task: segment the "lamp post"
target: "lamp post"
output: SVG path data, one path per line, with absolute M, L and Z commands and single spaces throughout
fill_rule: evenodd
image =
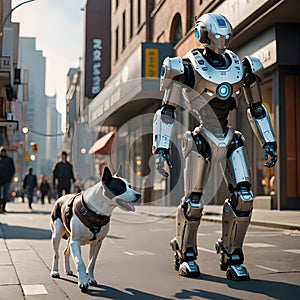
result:
M 21 6 L 30 2 L 36 1 L 34 0 L 28 0 L 26 1 L 25 1 L 19 4 L 10 10 L 3 20 L 0 27 L 0 36 L 4 35 L 3 34 L 3 29 L 6 22 L 11 15 L 14 10 Z
M 28 148 L 28 136 L 29 130 L 27 126 L 25 126 L 22 128 L 22 132 L 25 136 L 25 145 L 24 156 L 24 160 L 26 163 L 27 165 L 30 161 L 30 158 Z

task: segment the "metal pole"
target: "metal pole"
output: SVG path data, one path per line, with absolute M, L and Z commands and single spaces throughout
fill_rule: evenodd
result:
M 0 36 L 2 36 L 3 32 L 3 28 L 7 20 L 10 16 L 14 10 L 23 5 L 27 3 L 35 1 L 36 0 L 30 0 L 23 2 L 19 4 L 12 9 L 11 9 L 2 22 L 0 28 Z

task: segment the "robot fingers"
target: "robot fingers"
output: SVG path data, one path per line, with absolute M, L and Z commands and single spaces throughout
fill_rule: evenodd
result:
M 160 149 L 157 154 L 158 154 L 157 158 L 156 159 L 156 165 L 158 172 L 164 176 L 164 177 L 168 177 L 169 175 L 167 171 L 165 169 L 165 163 L 164 165 L 165 161 L 171 169 L 172 168 L 172 164 L 171 164 L 169 151 L 166 149 Z
M 276 144 L 272 143 L 266 143 L 264 147 L 265 160 L 267 160 L 267 161 L 264 165 L 264 166 L 269 168 L 274 166 L 275 165 L 277 161 Z

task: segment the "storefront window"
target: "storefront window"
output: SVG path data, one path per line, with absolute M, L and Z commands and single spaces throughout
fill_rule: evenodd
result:
M 254 178 L 256 185 L 256 194 L 259 195 L 271 195 L 269 196 L 275 195 L 275 167 L 269 168 L 264 167 L 265 160 L 264 157 L 264 153 L 258 140 L 254 136 L 254 151 L 255 149 L 254 158 L 254 169 L 256 169 Z M 263 104 L 266 108 L 268 110 L 273 127 L 274 129 L 274 112 L 272 102 L 272 80 L 263 83 L 261 87 L 262 94 Z
M 286 163 L 287 167 L 287 196 L 290 198 L 300 198 L 300 190 L 299 186 L 300 178 L 300 123 L 299 119 L 300 111 L 300 98 L 299 83 L 300 79 L 299 76 L 286 76 L 285 79 L 286 120 L 286 149 L 287 153 L 286 157 L 287 161 Z

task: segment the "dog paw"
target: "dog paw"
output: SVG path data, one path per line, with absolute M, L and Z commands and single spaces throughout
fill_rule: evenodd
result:
M 52 273 L 50 274 L 52 278 L 59 278 L 60 276 L 59 272 L 55 271 L 52 271 L 54 272 L 50 272 Z
M 81 289 L 82 292 L 84 292 L 88 289 L 89 285 L 88 283 L 86 284 L 81 283 L 83 284 L 78 283 L 80 284 L 78 284 L 80 289 Z
M 71 270 L 67 270 L 66 269 L 65 274 L 69 276 L 73 276 L 74 274 Z
M 90 286 L 97 286 L 98 284 L 96 280 L 94 279 L 92 280 L 91 278 L 89 281 Z

